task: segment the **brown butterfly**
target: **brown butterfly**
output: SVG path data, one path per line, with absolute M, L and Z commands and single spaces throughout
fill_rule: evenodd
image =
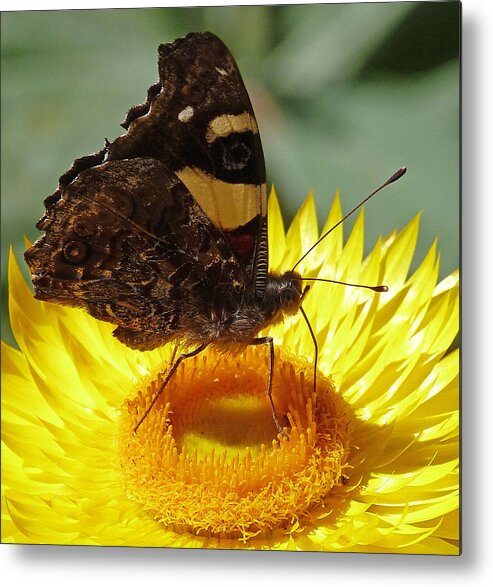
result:
M 210 345 L 237 352 L 248 345 L 269 344 L 270 366 L 267 392 L 278 431 L 284 434 L 271 397 L 275 344 L 270 336 L 258 337 L 260 331 L 301 310 L 316 346 L 316 339 L 301 305 L 309 286 L 302 287 L 304 278 L 295 270 L 299 263 L 330 231 L 323 235 L 292 269 L 282 274 L 268 273 L 267 208 L 264 159 L 256 119 L 236 63 L 225 45 L 212 33 L 193 33 L 159 48 L 159 82 L 149 88 L 146 102 L 130 109 L 122 126 L 128 131 L 95 154 L 78 159 L 60 179 L 57 191 L 45 200 L 46 212 L 36 226 L 46 233 L 25 253 L 37 299 L 86 309 L 92 316 L 116 325 L 114 335 L 127 346 L 144 351 L 172 342 L 185 344 L 187 349 L 176 358 L 142 421 L 182 361 L 199 353 Z M 403 167 L 383 185 L 393 182 L 406 171 Z M 385 286 L 362 286 L 384 292 Z

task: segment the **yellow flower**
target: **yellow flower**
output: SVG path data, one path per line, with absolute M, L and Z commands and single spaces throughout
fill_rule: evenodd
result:
M 363 217 L 361 213 L 345 245 L 341 227 L 319 245 L 301 265 L 301 274 L 369 284 L 386 283 L 390 291 L 381 294 L 324 282 L 314 285 L 303 304 L 319 343 L 317 394 L 313 395 L 313 344 L 305 324 L 299 315 L 269 330 L 277 345 L 273 398 L 288 433 L 286 438 L 277 435 L 266 396 L 269 356 L 258 346 L 238 356 L 219 356 L 210 350 L 185 362 L 135 434 L 134 426 L 152 398 L 173 353 L 168 347 L 145 353 L 130 350 L 111 336 L 112 326 L 95 320 L 82 311 L 35 301 L 11 254 L 9 270 L 11 323 L 20 351 L 3 344 L 2 538 L 4 542 L 308 550 L 459 554 L 458 350 L 448 351 L 458 329 L 458 271 L 437 285 L 438 265 L 435 243 L 415 273 L 407 278 L 418 234 L 418 217 L 400 232 L 381 239 L 363 261 Z M 289 269 L 318 237 L 314 200 L 309 196 L 286 235 L 274 193 L 269 201 L 270 251 L 272 270 Z M 326 230 L 342 217 L 337 196 L 326 224 Z

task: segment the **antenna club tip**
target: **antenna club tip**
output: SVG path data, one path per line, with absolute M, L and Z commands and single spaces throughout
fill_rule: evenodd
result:
M 407 171 L 407 167 L 401 167 L 388 179 L 387 184 L 388 184 L 392 183 L 400 179 Z
M 375 291 L 380 293 L 383 292 L 388 292 L 389 289 L 388 286 L 384 285 L 380 286 L 375 287 Z

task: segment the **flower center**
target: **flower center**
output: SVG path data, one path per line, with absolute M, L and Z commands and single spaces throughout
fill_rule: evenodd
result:
M 288 531 L 298 525 L 303 516 L 327 494 L 334 485 L 340 484 L 349 449 L 349 410 L 330 380 L 318 373 L 316 396 L 313 391 L 312 366 L 284 351 L 276 351 L 272 396 L 278 417 L 286 427 L 287 439 L 278 435 L 267 396 L 268 362 L 265 350 L 250 346 L 243 354 L 233 358 L 209 350 L 183 362 L 136 432 L 134 428 L 162 383 L 163 373 L 126 403 L 122 411 L 120 434 L 120 447 L 123 481 L 128 497 L 137 501 L 159 521 L 168 526 L 202 535 L 238 537 L 244 540 L 277 527 Z

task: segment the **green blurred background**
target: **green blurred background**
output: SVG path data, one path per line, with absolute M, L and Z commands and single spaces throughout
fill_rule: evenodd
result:
M 378 236 L 404 226 L 420 209 L 424 211 L 415 266 L 438 235 L 442 278 L 459 265 L 459 2 L 401 2 L 393 3 L 57 11 L 3 13 L 1 18 L 2 210 L 1 257 L 2 279 L 2 338 L 12 343 L 6 311 L 8 245 L 12 244 L 21 260 L 24 233 L 33 240 L 41 234 L 33 226 L 43 211 L 42 200 L 56 189 L 58 177 L 70 167 L 73 159 L 101 149 L 105 136 L 112 140 L 124 131 L 118 126 L 128 108 L 145 100 L 146 88 L 157 80 L 157 46 L 192 31 L 210 30 L 222 38 L 238 62 L 256 111 L 265 153 L 269 185 L 274 182 L 287 223 L 310 190 L 314 190 L 320 222 L 324 220 L 336 189 L 340 190 L 345 212 L 401 165 L 409 166 L 408 175 L 366 207 L 366 243 L 369 251 Z

